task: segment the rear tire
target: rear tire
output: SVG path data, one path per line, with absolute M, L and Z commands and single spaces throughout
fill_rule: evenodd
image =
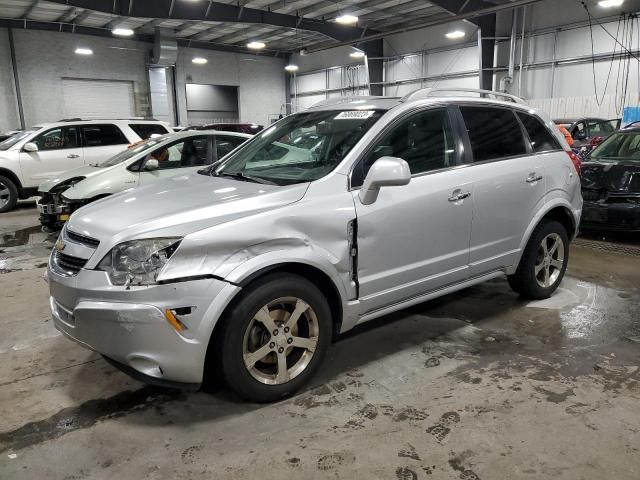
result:
M 291 396 L 312 378 L 322 363 L 332 337 L 332 324 L 331 312 L 326 298 L 314 284 L 299 276 L 288 274 L 272 274 L 258 280 L 247 287 L 222 320 L 222 330 L 216 333 L 215 346 L 218 360 L 222 367 L 222 376 L 229 387 L 245 400 L 256 402 L 270 402 Z
M 17 204 L 18 200 L 18 190 L 14 182 L 8 178 L 4 176 L 0 175 L 0 213 L 8 212 L 14 209 Z
M 558 287 L 564 277 L 569 257 L 569 241 L 566 229 L 560 222 L 543 220 L 534 230 L 526 246 L 516 272 L 507 278 L 512 289 L 526 299 L 548 299 Z

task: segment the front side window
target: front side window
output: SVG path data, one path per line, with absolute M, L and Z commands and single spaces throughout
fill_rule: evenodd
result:
M 168 145 L 163 146 L 156 149 L 149 154 L 149 159 L 154 159 L 158 161 L 158 165 L 160 170 L 201 166 L 210 164 L 208 151 L 209 139 L 208 135 L 199 137 L 193 137 Z
M 510 157 L 528 154 L 522 130 L 513 111 L 505 108 L 464 106 L 459 108 L 463 116 L 471 145 L 474 163 L 490 160 L 497 160 Z
M 560 146 L 558 142 L 544 125 L 537 117 L 520 112 L 516 113 L 525 127 L 530 139 L 532 148 L 536 152 L 542 152 L 560 149 Z
M 384 156 L 388 156 L 401 158 L 407 162 L 413 175 L 449 167 L 456 164 L 456 148 L 448 113 L 445 109 L 423 111 L 403 120 L 376 142 L 372 149 L 356 167 L 352 175 L 352 187 L 361 186 L 364 178 L 375 161 Z
M 85 147 L 107 146 L 125 144 L 130 144 L 128 140 L 117 126 L 112 124 L 92 124 L 90 125 L 85 125 L 81 127 L 85 142 Z
M 202 173 L 217 176 L 228 176 L 247 181 L 285 185 L 313 181 L 323 177 L 333 170 L 345 157 L 362 137 L 383 114 L 379 110 L 361 110 L 304 112 L 288 116 L 276 124 L 264 130 L 231 155 L 217 169 Z M 296 142 L 297 138 L 311 134 L 321 137 L 320 142 Z
M 38 150 L 43 151 L 60 149 L 79 148 L 80 146 L 78 127 L 59 127 L 51 129 L 36 137 L 33 141 L 38 147 Z
M 157 124 L 129 124 L 129 127 L 143 140 L 149 139 L 153 135 L 164 135 L 168 133 L 168 131 L 163 125 Z

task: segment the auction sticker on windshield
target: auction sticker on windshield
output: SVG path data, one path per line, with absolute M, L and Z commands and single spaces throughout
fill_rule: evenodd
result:
M 333 120 L 344 119 L 366 119 L 374 115 L 375 111 L 371 110 L 367 111 L 361 110 L 357 110 L 355 111 L 344 111 L 337 115 Z

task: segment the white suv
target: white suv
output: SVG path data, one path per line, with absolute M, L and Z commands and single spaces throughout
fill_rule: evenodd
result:
M 13 209 L 19 199 L 25 199 L 36 194 L 38 186 L 44 181 L 57 176 L 65 171 L 89 164 L 100 163 L 126 148 L 130 144 L 149 138 L 151 135 L 171 133 L 170 129 L 162 122 L 145 120 L 92 120 L 72 119 L 35 126 L 8 139 L 0 144 L 0 213 Z

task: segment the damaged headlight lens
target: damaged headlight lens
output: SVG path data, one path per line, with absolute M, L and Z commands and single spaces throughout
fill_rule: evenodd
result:
M 111 281 L 114 285 L 150 285 L 156 283 L 157 276 L 178 247 L 182 239 L 178 237 L 171 237 L 167 238 L 160 238 L 136 240 L 125 242 L 118 245 L 101 261 L 97 268 L 108 273 Z

